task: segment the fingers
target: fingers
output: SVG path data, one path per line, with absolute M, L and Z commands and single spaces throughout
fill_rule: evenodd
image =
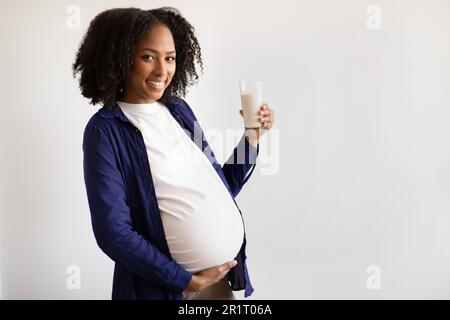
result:
M 230 270 L 237 265 L 237 261 L 235 260 L 231 261 L 230 261 L 221 266 L 222 267 L 226 269 L 219 275 L 219 279 L 223 279 Z
M 263 104 L 258 112 L 258 117 L 273 117 L 275 113 L 272 109 L 268 108 L 269 107 L 265 104 Z
M 202 280 L 201 289 L 205 288 L 218 282 L 225 277 L 230 270 L 237 265 L 237 261 L 235 260 L 231 260 L 221 265 L 209 268 L 199 272 L 195 275 L 198 275 L 200 280 Z
M 265 117 L 269 116 L 271 117 L 273 116 L 275 112 L 271 109 L 269 108 L 267 104 L 265 104 L 265 103 L 261 105 L 260 109 L 257 114 L 259 119 L 261 117 Z M 242 117 L 243 115 L 243 109 L 240 109 L 239 112 Z
M 228 269 L 228 270 L 224 272 L 221 274 L 220 275 L 218 280 L 220 281 L 221 280 L 226 276 L 231 269 Z
M 268 116 L 264 116 L 260 117 L 259 115 L 258 119 L 261 120 L 259 121 L 263 123 L 264 122 L 272 122 L 273 120 L 273 119 L 270 115 Z
M 237 265 L 237 261 L 236 260 L 232 260 L 232 261 L 227 262 L 224 264 L 219 266 L 219 272 L 222 273 L 228 271 L 232 268 Z
M 262 110 L 258 111 L 258 116 L 265 117 L 272 116 L 276 113 L 271 109 L 267 109 L 269 110 Z
M 203 270 L 198 272 L 197 274 L 204 275 L 206 275 L 210 277 L 216 277 L 224 272 L 228 271 L 229 270 L 237 265 L 237 261 L 236 260 L 232 260 L 220 265 Z
M 274 114 L 276 113 L 271 109 L 269 108 L 267 104 L 264 103 L 260 108 L 260 110 L 258 113 L 258 121 L 261 122 L 261 128 L 269 130 L 272 126 L 275 119 Z
M 217 272 L 216 276 L 219 276 L 220 279 L 232 268 L 238 263 L 235 261 L 231 261 L 224 263 L 224 264 L 217 267 Z
M 210 275 L 210 280 L 212 284 L 216 283 L 225 277 L 230 270 L 237 265 L 237 261 L 233 260 L 232 260 L 216 267 L 214 267 L 208 270 L 214 271 L 213 272 L 214 273 Z
M 275 112 L 271 109 L 269 107 L 266 103 L 263 103 L 260 107 L 260 109 L 257 114 L 257 119 L 261 124 L 261 128 L 267 130 L 271 129 L 275 120 Z M 243 110 L 242 108 L 239 112 L 240 113 L 242 117 L 244 117 Z

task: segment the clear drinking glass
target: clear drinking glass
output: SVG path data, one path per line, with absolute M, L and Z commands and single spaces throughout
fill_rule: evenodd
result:
M 245 128 L 259 128 L 261 124 L 260 123 L 257 118 L 257 114 L 260 108 L 263 103 L 262 90 L 262 81 L 239 81 L 240 87 L 241 100 L 243 111 Z

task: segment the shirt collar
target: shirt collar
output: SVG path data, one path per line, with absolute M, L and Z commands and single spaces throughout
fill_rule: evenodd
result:
M 113 113 L 107 106 L 103 106 L 99 111 L 99 115 L 104 118 L 108 119 L 117 118 L 125 122 L 129 122 L 128 118 L 125 115 L 121 109 L 118 105 L 116 105 L 117 107 Z M 174 113 L 176 108 L 179 103 L 177 98 L 173 97 L 171 97 L 167 103 L 164 104 L 168 107 L 168 108 L 172 114 Z
M 103 106 L 99 111 L 99 115 L 104 118 L 108 119 L 117 118 L 125 122 L 129 122 L 129 121 L 122 111 L 118 106 L 114 112 L 112 112 L 107 106 Z

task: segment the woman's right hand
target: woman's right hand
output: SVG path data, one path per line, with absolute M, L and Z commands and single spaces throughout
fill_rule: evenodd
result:
M 201 271 L 193 275 L 191 280 L 186 289 L 186 291 L 191 292 L 197 292 L 202 290 L 218 282 L 225 277 L 225 276 L 231 269 L 237 265 L 237 260 L 232 260 L 221 265 L 209 268 Z

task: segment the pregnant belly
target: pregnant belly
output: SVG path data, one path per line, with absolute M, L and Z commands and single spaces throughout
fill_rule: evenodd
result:
M 221 210 L 217 208 L 214 210 L 209 210 L 206 212 L 196 211 L 190 215 L 177 214 L 176 215 L 161 211 L 161 216 L 168 246 L 173 259 L 188 271 L 194 273 L 215 266 L 219 265 L 234 259 L 237 255 L 243 242 L 244 232 L 242 219 L 237 208 L 232 210 Z

